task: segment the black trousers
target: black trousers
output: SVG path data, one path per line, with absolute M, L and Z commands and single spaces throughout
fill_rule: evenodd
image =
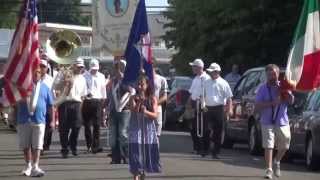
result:
M 44 140 L 43 149 L 45 150 L 49 150 L 50 148 L 50 147 L 52 140 L 52 136 L 53 130 L 50 126 L 50 120 L 51 122 L 50 116 L 51 118 L 50 113 L 51 112 L 47 112 L 46 117 L 46 124 L 45 131 Z
M 82 123 L 81 112 L 81 104 L 80 102 L 72 101 L 68 101 L 61 104 L 58 109 L 59 113 L 59 131 L 60 135 L 61 151 L 63 153 L 68 153 L 69 149 L 68 148 L 69 146 L 72 151 L 77 151 L 77 145 L 80 128 Z
M 225 117 L 224 106 L 222 105 L 218 106 L 207 107 L 208 111 L 204 113 L 204 131 L 203 138 L 201 138 L 201 151 L 204 152 L 208 152 L 210 148 L 210 142 L 212 141 L 214 145 L 214 147 L 212 150 L 212 154 L 219 154 L 220 152 L 222 141 L 222 134 L 224 130 L 224 119 Z
M 192 138 L 193 146 L 193 150 L 199 152 L 201 149 L 200 144 L 201 146 L 200 140 L 201 140 L 197 135 L 197 113 L 195 110 L 195 114 L 194 116 L 195 118 L 190 121 L 192 121 L 191 125 L 191 129 L 190 133 Z M 196 109 L 196 101 L 192 101 L 192 107 Z
M 100 146 L 100 126 L 102 119 L 102 100 L 96 99 L 92 99 L 88 100 L 85 100 L 82 108 L 83 122 L 85 130 L 85 134 L 86 144 L 88 149 L 96 150 L 101 147 Z

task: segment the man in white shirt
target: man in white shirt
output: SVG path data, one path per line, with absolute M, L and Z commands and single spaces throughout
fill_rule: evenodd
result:
M 162 118 L 163 120 L 162 113 L 162 106 L 167 100 L 168 85 L 166 79 L 162 76 L 156 73 L 155 68 L 154 69 L 154 82 L 155 96 L 157 97 L 158 101 L 158 116 L 157 120 L 155 124 L 156 124 L 157 133 L 158 137 L 160 137 L 162 128 Z
M 81 109 L 82 103 L 84 98 L 87 94 L 87 88 L 86 81 L 84 77 L 81 72 L 84 67 L 84 63 L 83 59 L 79 58 L 75 62 L 72 67 L 72 72 L 68 72 L 64 73 L 63 82 L 64 80 L 64 89 L 60 96 L 58 105 L 59 119 L 59 124 L 60 142 L 62 147 L 61 152 L 63 158 L 68 158 L 69 146 L 74 156 L 78 156 L 77 149 L 77 144 L 79 132 L 82 124 Z M 71 130 L 70 137 L 69 135 L 70 129 Z
M 202 96 L 203 88 L 204 81 L 210 78 L 208 74 L 204 71 L 204 64 L 202 60 L 200 59 L 195 59 L 194 61 L 189 63 L 190 66 L 192 66 L 192 70 L 195 75 L 196 75 L 192 82 L 192 84 L 189 90 L 190 95 L 189 104 L 191 103 L 193 108 L 197 109 L 196 107 L 197 101 L 200 101 L 200 97 Z M 197 134 L 197 114 L 201 114 L 196 112 L 195 117 L 192 121 L 192 125 L 191 134 L 193 142 L 193 149 L 196 153 L 200 153 L 200 140 Z M 198 109 L 200 110 L 200 106 Z
M 227 81 L 226 81 L 220 76 L 221 68 L 217 63 L 212 63 L 207 70 L 211 77 L 211 78 L 206 80 L 204 84 L 205 101 L 206 111 L 204 117 L 204 122 L 205 132 L 201 142 L 202 144 L 203 151 L 208 151 L 209 149 L 210 139 L 212 139 L 214 143 L 214 148 L 212 151 L 212 157 L 217 159 L 220 152 L 222 141 L 223 125 L 225 118 L 225 114 L 232 114 L 232 92 L 230 87 Z M 210 130 L 214 131 L 213 132 L 213 136 L 214 137 L 210 138 Z
M 96 59 L 92 59 L 89 64 L 90 70 L 84 74 L 87 83 L 88 93 L 84 101 L 82 109 L 83 118 L 85 130 L 85 137 L 87 145 L 88 152 L 97 153 L 102 152 L 102 148 L 100 146 L 100 124 L 102 124 L 102 114 L 104 101 L 106 100 L 106 80 L 105 75 L 99 72 L 99 61 Z M 93 131 L 91 131 L 91 126 L 93 126 Z
M 42 59 L 40 62 L 41 80 L 49 89 L 51 91 L 52 91 L 53 79 L 48 73 L 48 70 L 49 64 L 47 60 Z M 43 151 L 47 151 L 50 150 L 50 147 L 52 139 L 52 134 L 53 130 L 50 125 L 50 117 L 54 115 L 52 115 L 48 114 L 52 112 L 48 111 L 47 110 L 46 119 L 46 125 L 44 139 L 43 147 Z M 54 94 L 53 95 L 54 97 Z

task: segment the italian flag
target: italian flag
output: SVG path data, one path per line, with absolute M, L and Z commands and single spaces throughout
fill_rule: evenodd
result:
M 293 41 L 287 63 L 286 73 L 286 77 L 289 83 L 295 86 L 297 90 L 313 90 L 320 86 L 320 48 L 319 13 L 319 7 L 318 0 L 305 0 L 301 15 L 295 32 Z

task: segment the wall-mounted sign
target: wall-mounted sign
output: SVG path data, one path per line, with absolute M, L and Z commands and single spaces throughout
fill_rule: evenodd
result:
M 131 26 L 134 16 L 138 0 L 93 0 L 93 36 L 92 53 L 97 56 L 103 56 L 111 54 L 115 56 L 123 56 L 126 46 Z

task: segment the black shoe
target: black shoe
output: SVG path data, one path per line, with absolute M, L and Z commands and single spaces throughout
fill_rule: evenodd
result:
M 62 154 L 62 158 L 67 159 L 68 157 L 68 153 L 60 153 Z
M 111 161 L 110 164 L 121 164 L 121 162 L 117 161 Z
M 126 158 L 123 159 L 123 164 L 128 164 L 128 160 L 127 162 Z
M 92 149 L 92 153 L 94 154 L 102 152 L 104 150 L 102 148 L 98 148 L 96 149 Z
M 220 159 L 220 157 L 216 154 L 212 154 L 212 159 Z
M 74 156 L 78 156 L 78 154 L 76 150 L 75 150 L 73 151 L 72 152 L 73 157 Z
M 206 151 L 201 151 L 200 153 L 201 157 L 204 157 L 208 155 L 208 152 Z
M 68 156 L 69 150 L 68 149 L 65 149 L 61 150 L 62 159 L 63 158 L 65 159 L 69 157 Z

